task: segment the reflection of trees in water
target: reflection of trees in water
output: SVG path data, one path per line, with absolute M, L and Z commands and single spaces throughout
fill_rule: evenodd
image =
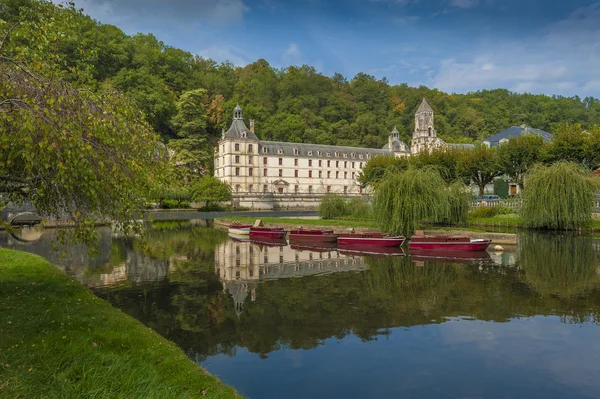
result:
M 562 235 L 533 233 L 522 233 L 519 239 L 519 264 L 524 272 L 524 281 L 528 284 L 537 292 L 543 296 L 554 296 L 565 299 L 584 294 L 600 282 L 596 271 L 597 265 L 596 256 L 591 238 L 566 234 Z

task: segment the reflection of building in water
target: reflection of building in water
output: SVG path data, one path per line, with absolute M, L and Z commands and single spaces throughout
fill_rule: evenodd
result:
M 256 288 L 259 281 L 324 274 L 346 271 L 354 271 L 367 270 L 368 267 L 360 256 L 355 257 L 339 254 L 335 248 L 297 250 L 289 246 L 273 246 L 263 245 L 249 241 L 240 241 L 228 240 L 215 249 L 215 271 L 223 283 L 224 289 L 228 291 L 233 297 L 238 315 L 243 309 L 243 304 L 249 294 L 252 301 L 256 300 Z

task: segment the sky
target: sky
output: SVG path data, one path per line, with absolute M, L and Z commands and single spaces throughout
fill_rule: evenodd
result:
M 140 32 L 153 34 L 167 45 L 177 47 L 217 61 L 229 61 L 240 67 L 262 58 L 277 68 L 307 64 L 328 76 L 338 72 L 350 79 L 360 71 L 387 80 L 393 84 L 423 85 L 449 92 L 462 93 L 485 89 L 504 88 L 517 92 L 600 97 L 600 0 L 169 0 L 74 0 L 75 4 L 96 20 L 106 24 L 114 24 L 129 34 Z

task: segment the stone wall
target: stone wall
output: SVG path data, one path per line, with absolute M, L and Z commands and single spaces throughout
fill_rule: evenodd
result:
M 234 194 L 232 205 L 235 207 L 246 207 L 255 210 L 275 210 L 298 209 L 317 209 L 322 199 L 326 194 L 306 194 L 300 193 L 296 194 L 290 193 L 245 193 L 243 194 Z M 348 199 L 357 197 L 360 198 L 370 199 L 369 195 L 357 194 L 347 194 L 343 196 Z

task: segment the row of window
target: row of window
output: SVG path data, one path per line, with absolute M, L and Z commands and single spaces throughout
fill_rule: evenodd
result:
M 334 157 L 338 157 L 342 156 L 344 158 L 355 158 L 364 159 L 365 155 L 352 152 L 351 153 L 334 151 L 333 154 Z M 324 155 L 328 157 L 332 157 L 332 152 L 317 150 L 316 152 L 317 156 L 322 156 Z M 234 151 L 239 152 L 241 147 L 239 143 L 234 143 Z M 247 152 L 253 152 L 253 144 L 248 144 Z M 262 147 L 262 153 L 266 154 L 270 152 L 267 147 Z M 293 151 L 294 155 L 299 155 L 300 153 L 298 148 L 294 148 Z M 307 156 L 313 156 L 313 150 L 307 150 Z M 282 148 L 277 149 L 277 154 L 283 154 L 284 152 Z M 366 159 L 370 159 L 371 155 L 370 153 L 366 153 Z M 225 153 L 225 145 L 223 145 L 222 148 L 223 153 Z
M 344 161 L 343 167 L 347 169 L 350 164 L 350 168 L 355 169 L 357 163 L 353 162 Z M 240 156 L 235 154 L 234 161 L 235 165 L 240 163 Z M 248 164 L 253 164 L 253 157 L 248 155 Z M 263 165 L 268 165 L 268 158 L 264 156 L 263 161 Z M 308 163 L 308 167 L 313 167 L 313 160 L 309 158 Z M 294 166 L 299 166 L 299 159 L 295 158 L 294 161 Z M 283 158 L 278 158 L 278 164 L 283 166 Z M 323 161 L 318 159 L 318 167 L 323 167 Z M 335 161 L 335 167 L 340 167 L 340 161 Z M 327 160 L 327 167 L 331 167 L 332 161 Z M 362 169 L 364 163 L 360 162 L 359 164 L 359 168 Z M 219 166 L 219 158 L 216 158 L 216 166 Z
M 315 177 L 322 178 L 325 176 L 328 178 L 332 178 L 332 171 L 323 172 L 325 171 L 318 171 L 318 175 L 313 176 L 313 171 L 309 169 L 307 177 L 311 178 Z M 235 169 L 235 176 L 241 176 L 241 168 L 237 167 Z M 248 176 L 254 176 L 254 168 L 248 168 Z M 338 179 L 341 177 L 341 173 L 337 170 L 335 173 L 335 178 Z M 278 169 L 278 176 L 283 178 L 283 169 Z M 347 172 L 343 172 L 343 178 L 348 180 L 349 173 Z M 300 177 L 298 170 L 294 170 L 294 177 L 296 178 Z M 268 169 L 263 169 L 263 176 L 266 177 L 268 176 Z M 350 173 L 351 179 L 355 179 L 356 175 L 355 171 Z M 219 174 L 219 170 L 216 171 L 217 177 Z
M 249 184 L 248 187 L 248 192 L 253 194 L 254 190 L 254 184 Z M 237 184 L 235 187 L 235 192 L 239 194 L 242 185 Z M 300 189 L 299 185 L 294 185 L 294 193 L 299 193 Z M 263 192 L 265 193 L 269 192 L 269 187 L 265 184 L 263 187 Z M 313 186 L 309 184 L 308 189 L 308 193 L 313 193 Z M 331 193 L 332 187 L 329 185 L 326 187 L 327 193 Z M 276 190 L 280 193 L 284 193 L 284 187 L 280 187 Z M 348 192 L 348 186 L 343 186 L 343 192 L 346 193 Z M 363 193 L 362 188 L 360 188 L 360 193 Z

